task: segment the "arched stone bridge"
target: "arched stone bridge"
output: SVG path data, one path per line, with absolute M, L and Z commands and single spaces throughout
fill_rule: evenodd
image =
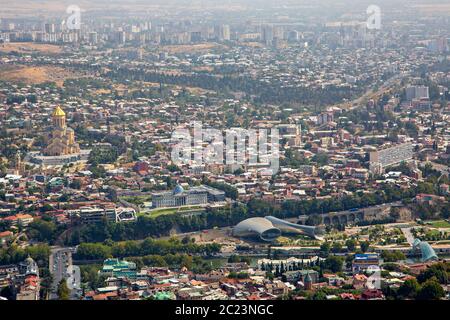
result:
M 319 214 L 322 219 L 322 223 L 326 225 L 334 225 L 345 224 L 343 225 L 351 224 L 362 221 L 366 221 L 377 220 L 385 218 L 389 215 L 390 208 L 396 206 L 401 206 L 401 202 L 395 202 L 391 203 L 383 204 L 365 208 L 348 210 L 323 214 Z M 303 215 L 299 217 L 298 222 L 304 224 L 309 216 Z

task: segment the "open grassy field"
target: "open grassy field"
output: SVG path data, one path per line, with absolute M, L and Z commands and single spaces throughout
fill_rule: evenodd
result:
M 62 48 L 60 46 L 51 44 L 46 44 L 26 42 L 14 42 L 10 43 L 5 43 L 0 45 L 0 52 L 10 53 L 11 52 L 28 53 L 37 52 L 49 54 L 57 54 L 62 52 Z
M 250 47 L 259 48 L 263 47 L 263 44 L 258 42 L 242 42 L 241 45 L 244 46 Z
M 159 216 L 173 214 L 177 212 L 178 212 L 178 208 L 169 208 L 165 209 L 162 209 L 153 211 L 147 214 L 149 216 L 153 218 L 155 218 Z
M 438 13 L 443 14 L 450 14 L 450 4 L 438 3 L 432 3 L 428 4 L 419 4 L 412 6 L 416 9 L 425 13 L 430 14 L 434 14 Z
M 227 48 L 226 46 L 216 43 L 200 43 L 200 44 L 178 45 L 171 45 L 161 46 L 160 49 L 162 51 L 166 51 L 170 53 L 170 54 L 185 53 L 205 53 L 209 52 L 214 49 L 223 49 Z
M 186 212 L 191 210 L 202 209 L 202 207 L 200 206 L 188 206 L 190 207 L 171 208 L 167 208 L 155 209 L 149 212 L 144 213 L 141 215 L 145 215 L 150 217 L 155 218 L 159 216 Z
M 171 85 L 169 86 L 180 90 L 184 88 L 185 89 L 191 93 L 193 94 L 200 95 L 210 93 L 214 93 L 214 91 L 201 88 L 197 87 L 184 87 L 175 85 Z M 159 88 L 160 84 L 159 83 L 149 82 L 139 82 L 141 83 L 143 87 L 148 87 Z M 128 90 L 131 92 L 137 90 Z
M 78 78 L 84 76 L 83 74 L 69 70 L 64 68 L 53 66 L 21 66 L 16 65 L 12 66 L 4 66 L 0 68 L 0 80 L 7 81 L 15 83 L 36 84 L 47 82 L 55 82 L 57 86 L 63 87 L 64 80 L 71 78 Z
M 450 223 L 444 220 L 440 220 L 438 221 L 430 221 L 430 226 L 436 228 L 450 228 Z

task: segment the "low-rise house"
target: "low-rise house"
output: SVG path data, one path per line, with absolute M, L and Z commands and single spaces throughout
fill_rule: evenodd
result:
M 13 232 L 9 231 L 3 231 L 5 232 L 0 232 L 0 245 L 5 243 L 11 239 L 13 238 Z

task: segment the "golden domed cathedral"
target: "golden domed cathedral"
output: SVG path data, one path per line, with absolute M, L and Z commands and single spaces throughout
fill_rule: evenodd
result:
M 44 149 L 44 155 L 49 156 L 57 156 L 73 154 L 80 152 L 80 148 L 78 144 L 75 140 L 74 130 L 66 126 L 66 115 L 60 106 L 57 106 L 52 114 L 53 129 L 50 138 L 48 146 Z

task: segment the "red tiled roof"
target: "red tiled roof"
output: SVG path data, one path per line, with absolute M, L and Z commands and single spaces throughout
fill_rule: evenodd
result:
M 10 221 L 16 221 L 18 218 L 15 216 L 8 216 L 10 217 L 3 218 L 3 220 Z
M 13 232 L 9 231 L 3 231 L 5 232 L 0 232 L 0 238 L 4 238 L 9 237 L 13 235 Z
M 26 219 L 33 218 L 31 215 L 27 214 L 18 214 L 16 215 L 17 219 Z

